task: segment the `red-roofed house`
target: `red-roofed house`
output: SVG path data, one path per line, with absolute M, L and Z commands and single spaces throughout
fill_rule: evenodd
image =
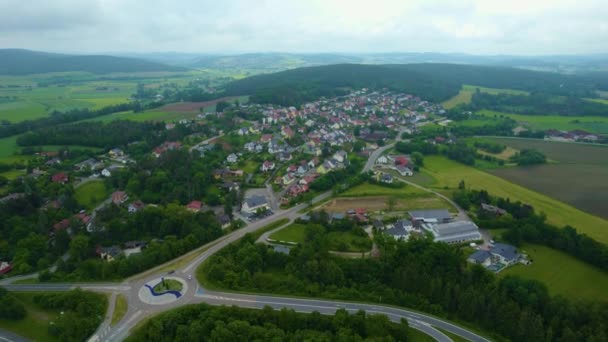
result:
M 123 191 L 117 191 L 113 193 L 112 193 L 111 197 L 114 204 L 119 205 L 123 203 L 128 200 L 128 195 Z
M 199 212 L 202 206 L 202 205 L 201 201 L 192 201 L 186 206 L 189 211 L 195 212 Z
M 262 135 L 262 136 L 260 140 L 262 143 L 266 143 L 272 140 L 272 134 L 266 134 Z
M 264 172 L 270 171 L 274 169 L 275 167 L 275 163 L 267 160 L 265 161 L 264 161 L 261 167 L 261 170 Z
M 51 178 L 52 182 L 66 184 L 69 180 L 69 178 L 65 173 L 61 172 L 60 173 L 54 174 Z
M 0 275 L 6 274 L 12 270 L 12 266 L 10 263 L 6 262 L 0 262 Z
M 288 126 L 283 126 L 282 131 L 282 135 L 286 137 L 287 138 L 292 138 L 294 135 L 294 133 L 292 129 Z
M 395 158 L 395 165 L 407 166 L 409 164 L 409 160 L 404 156 L 398 156 L 396 157 Z

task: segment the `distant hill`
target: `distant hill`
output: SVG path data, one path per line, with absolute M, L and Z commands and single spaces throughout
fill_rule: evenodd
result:
M 229 70 L 239 69 L 254 73 L 274 72 L 303 67 L 337 64 L 381 64 L 442 63 L 511 67 L 539 71 L 556 72 L 569 74 L 576 73 L 587 73 L 599 71 L 608 71 L 608 54 L 584 55 L 527 56 L 505 55 L 474 55 L 459 53 L 409 53 L 405 52 L 385 53 L 284 53 L 280 52 L 252 53 L 228 55 L 185 53 L 174 52 L 170 53 L 143 53 L 119 54 L 124 56 L 140 58 L 167 64 L 196 68 L 224 69 Z
M 171 66 L 156 62 L 139 59 L 99 55 L 72 55 L 48 53 L 42 52 L 18 49 L 0 49 L 0 74 L 7 75 L 22 75 L 55 72 L 80 71 L 103 74 L 103 73 L 122 72 L 143 72 L 166 71 L 180 71 L 187 70 L 181 67 Z
M 438 103 L 457 94 L 463 84 L 469 84 L 487 87 L 515 89 L 531 92 L 541 92 L 557 95 L 589 96 L 595 92 L 595 85 L 587 79 L 577 76 L 502 67 L 433 63 L 421 64 L 391 64 L 385 65 L 343 64 L 293 69 L 276 73 L 253 76 L 230 83 L 226 88 L 227 95 L 252 95 L 252 101 L 282 104 L 297 104 L 323 96 L 334 96 L 346 87 L 355 87 L 386 88 L 407 92 Z

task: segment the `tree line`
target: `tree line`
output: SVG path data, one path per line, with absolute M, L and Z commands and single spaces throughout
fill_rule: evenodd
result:
M 352 314 L 341 308 L 333 316 L 321 315 L 318 311 L 310 314 L 298 313 L 290 309 L 275 310 L 267 306 L 260 310 L 221 306 L 216 308 L 206 304 L 197 304 L 170 311 L 150 320 L 129 337 L 127 341 L 189 341 L 193 340 L 204 341 L 333 341 L 410 341 L 408 333 L 409 325 L 404 319 L 399 323 L 391 322 L 386 316 L 370 314 L 360 311 Z
M 541 93 L 535 93 L 528 95 L 500 94 L 490 94 L 481 92 L 477 92 L 473 94 L 471 103 L 467 107 L 469 110 L 474 111 L 482 109 L 488 109 L 496 111 L 535 115 L 545 115 L 554 114 L 566 116 L 608 116 L 608 106 L 601 103 L 586 100 L 579 97 L 569 96 L 557 97 L 553 95 Z

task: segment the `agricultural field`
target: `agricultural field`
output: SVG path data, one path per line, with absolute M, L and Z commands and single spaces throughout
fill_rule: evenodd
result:
M 545 212 L 548 222 L 561 226 L 570 225 L 593 238 L 604 243 L 608 243 L 608 221 L 597 216 L 592 215 L 551 197 L 516 184 L 494 175 L 453 161 L 441 156 L 427 156 L 425 160 L 425 166 L 421 171 L 434 180 L 425 185 L 449 195 L 457 188 L 460 181 L 464 180 L 466 186 L 475 189 L 484 189 L 493 195 L 518 200 L 533 205 L 538 212 Z
M 527 115 L 492 111 L 488 110 L 482 110 L 477 112 L 478 114 L 490 117 L 507 117 L 516 121 L 521 125 L 527 128 L 535 130 L 546 130 L 550 129 L 565 130 L 584 130 L 592 133 L 601 134 L 608 134 L 608 117 L 580 116 L 539 115 Z
M 528 92 L 509 89 L 503 89 L 482 87 L 471 85 L 464 85 L 460 91 L 457 95 L 446 101 L 442 103 L 443 107 L 447 109 L 451 109 L 461 104 L 467 104 L 471 102 L 472 96 L 477 90 L 478 88 L 480 92 L 496 95 L 503 93 L 517 95 L 528 95 Z
M 507 275 L 515 275 L 527 279 L 533 279 L 543 282 L 548 288 L 551 295 L 562 295 L 567 298 L 574 299 L 588 300 L 594 302 L 608 302 L 608 274 L 599 269 L 585 263 L 563 252 L 540 245 L 528 244 L 524 244 L 520 250 L 528 255 L 533 261 L 533 265 L 516 265 L 507 269 L 499 274 L 502 276 Z
M 106 199 L 109 195 L 104 182 L 100 180 L 96 181 L 91 181 L 79 186 L 75 190 L 75 198 L 78 203 L 83 206 L 87 209 L 92 209 L 94 208 Z
M 122 73 L 108 74 L 101 77 L 98 75 L 80 72 L 54 73 L 16 77 L 17 76 L 0 76 L 0 121 L 16 122 L 44 117 L 54 110 L 63 111 L 80 108 L 99 109 L 107 106 L 130 102 L 130 98 L 136 91 L 137 83 L 144 83 L 147 89 L 153 89 L 168 84 L 182 86 L 195 79 L 217 77 L 207 72 L 193 71 L 192 72 L 178 73 L 162 72 L 126 74 Z
M 214 112 L 218 101 L 225 101 L 229 102 L 237 100 L 241 103 L 245 103 L 249 100 L 247 96 L 238 97 L 224 98 L 212 101 L 202 102 L 186 102 L 169 104 L 162 107 L 144 111 L 144 112 L 135 113 L 131 111 L 125 112 L 119 112 L 94 118 L 83 120 L 84 121 L 98 121 L 107 122 L 117 120 L 152 121 L 175 122 L 183 119 L 190 120 L 196 119 L 199 114 L 209 112 Z
M 598 216 L 608 219 L 608 173 L 608 146 L 590 145 L 527 139 L 489 138 L 487 140 L 505 145 L 516 149 L 531 148 L 541 151 L 554 162 L 548 164 L 525 167 L 500 168 L 491 170 L 491 173 L 515 183 L 555 198 L 572 205 L 577 208 Z

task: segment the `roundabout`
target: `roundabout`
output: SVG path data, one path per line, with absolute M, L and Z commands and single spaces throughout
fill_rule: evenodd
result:
M 163 305 L 172 303 L 178 300 L 187 292 L 188 288 L 187 282 L 184 279 L 176 277 L 160 277 L 149 281 L 140 288 L 138 295 L 140 300 L 146 304 L 157 305 Z

